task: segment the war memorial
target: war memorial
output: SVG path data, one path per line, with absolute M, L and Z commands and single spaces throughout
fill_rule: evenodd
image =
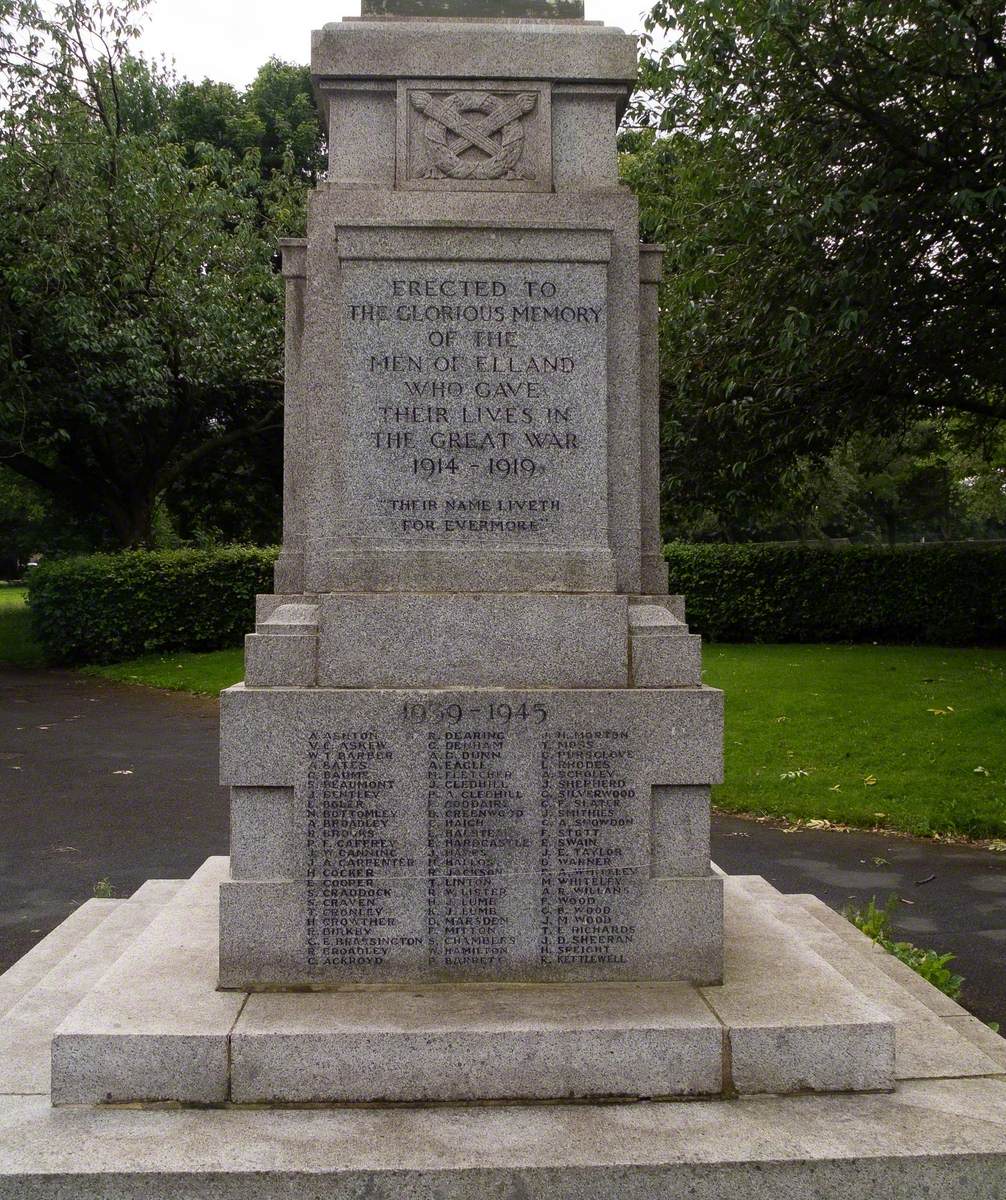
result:
M 686 626 L 684 598 L 671 594 L 661 551 L 657 313 L 661 249 L 639 243 L 637 201 L 617 180 L 616 131 L 635 81 L 635 38 L 584 18 L 578 0 L 364 0 L 364 12 L 313 34 L 311 70 L 329 127 L 330 167 L 312 199 L 307 237 L 282 244 L 286 297 L 284 538 L 273 594 L 260 596 L 243 682 L 221 696 L 221 778 L 231 789 L 231 852 L 184 881 L 151 880 L 127 901 L 90 900 L 0 979 L 0 1200 L 295 1200 L 325 1197 L 695 1200 L 858 1200 L 935 1195 L 980 1200 L 1006 1195 L 1006 1056 L 1001 1039 L 811 896 L 782 896 L 760 877 L 725 877 L 710 861 L 710 787 L 722 779 L 723 695 L 701 683 L 701 642 Z

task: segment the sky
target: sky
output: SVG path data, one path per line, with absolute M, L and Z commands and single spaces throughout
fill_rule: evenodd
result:
M 241 86 L 250 83 L 258 68 L 271 56 L 306 64 L 310 55 L 310 31 L 347 15 L 359 14 L 359 0 L 263 0 L 152 0 L 147 25 L 139 46 L 148 57 L 165 57 L 174 64 L 177 74 L 197 81 L 207 77 Z M 585 17 L 637 33 L 641 28 L 641 14 L 651 6 L 644 0 L 585 0 Z

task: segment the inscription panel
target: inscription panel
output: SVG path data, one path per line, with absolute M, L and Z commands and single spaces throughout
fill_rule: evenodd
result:
M 341 428 L 338 464 L 332 464 L 342 486 L 333 487 L 325 524 L 341 545 L 403 549 L 607 547 L 606 456 L 606 269 L 603 263 L 352 261 L 343 263 L 341 282 L 345 395 L 339 399 Z
M 480 979 L 645 977 L 654 952 L 654 925 L 646 915 L 662 882 L 653 878 L 651 790 L 653 763 L 645 727 L 630 718 L 553 705 L 550 692 L 393 694 L 364 722 L 313 721 L 298 734 L 297 819 L 303 832 L 305 973 L 321 979 L 387 978 Z

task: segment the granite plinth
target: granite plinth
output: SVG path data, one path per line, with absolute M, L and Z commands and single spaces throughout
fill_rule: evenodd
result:
M 321 687 L 506 687 L 603 688 L 627 686 L 626 597 L 613 595 L 386 594 L 332 594 L 321 599 L 318 683 Z
M 392 1102 L 676 1096 L 769 1092 L 883 1090 L 895 1086 L 894 1024 L 889 1011 L 867 999 L 774 912 L 771 900 L 727 879 L 728 913 L 724 985 L 703 987 L 675 982 L 385 986 L 347 985 L 321 992 L 244 994 L 217 990 L 212 964 L 217 947 L 212 912 L 222 861 L 213 860 L 182 890 L 58 1028 L 52 1042 L 54 1103 L 68 1104 L 175 1100 L 204 1103 Z M 957 1042 L 988 1075 L 1000 1067 L 968 1038 L 941 1024 L 944 1045 Z
M 920 1004 L 964 1055 L 979 1046 L 986 1057 L 974 1075 L 900 1077 L 895 1091 L 886 1093 L 767 1095 L 674 1103 L 469 1105 L 347 1108 L 185 1107 L 51 1106 L 48 1094 L 22 1095 L 8 1049 L 0 1058 L 0 1200 L 276 1200 L 312 1200 L 319 1195 L 400 1200 L 403 1195 L 455 1200 L 518 1194 L 529 1200 L 678 1200 L 902 1200 L 907 1195 L 955 1196 L 955 1200 L 988 1200 L 1006 1193 L 1006 1042 L 914 974 L 884 970 L 897 961 L 881 955 L 864 936 L 812 897 L 785 897 L 758 887 L 750 904 L 792 927 L 787 940 L 814 945 L 837 973 L 850 973 L 867 994 L 879 986 L 889 1004 Z M 60 968 L 68 986 L 78 992 L 90 986 L 76 977 L 89 966 L 80 956 L 64 963 L 74 940 L 58 929 L 38 950 Z M 51 991 L 35 1007 L 30 1039 L 45 1045 L 62 1016 Z M 934 1029 L 911 1021 L 899 1031 L 914 1063 L 926 1065 Z M 117 949 L 126 952 L 137 931 L 119 927 Z M 785 985 L 785 971 L 774 972 L 781 991 Z M 749 891 L 750 879 L 727 885 Z
M 584 16 L 583 0 L 361 0 L 361 14 L 363 18 L 378 16 L 406 16 L 462 18 L 515 18 L 581 20 Z
M 262 994 L 250 996 L 231 1037 L 231 1098 L 234 1102 L 321 1101 L 439 1101 L 621 1096 L 717 1096 L 723 1091 L 723 1030 L 695 988 L 679 983 L 663 984 L 599 984 L 518 987 L 502 985 L 430 987 L 423 989 L 354 989 L 304 995 Z
M 223 886 L 221 901 L 221 979 L 226 987 L 259 989 L 352 982 L 663 980 L 719 981 L 722 964 L 721 881 L 709 873 L 708 788 L 721 771 L 721 695 L 713 689 L 510 689 L 237 688 L 222 699 L 223 780 L 235 788 L 236 877 Z M 390 597 L 383 610 L 408 601 Z
M 402 192 L 327 186 L 312 197 L 308 254 L 307 314 L 297 397 L 312 413 L 308 458 L 288 465 L 304 477 L 290 494 L 301 497 L 305 592 L 638 592 L 642 589 L 640 419 L 635 400 L 639 370 L 637 205 L 623 194 Z

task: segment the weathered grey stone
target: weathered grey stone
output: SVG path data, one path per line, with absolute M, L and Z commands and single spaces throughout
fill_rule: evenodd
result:
M 553 162 L 553 181 L 556 192 L 597 191 L 614 191 L 618 189 L 617 152 L 617 114 L 624 104 L 625 94 L 621 87 L 603 84 L 559 83 L 552 88 Z
M 493 985 L 415 989 L 350 989 L 310 995 L 253 995 L 243 1010 L 232 1036 L 232 1098 L 238 1102 L 301 1101 L 392 1101 L 633 1096 L 691 1096 L 721 1093 L 724 1031 L 692 987 L 684 984 L 589 985 L 567 987 Z
M 256 628 L 267 621 L 276 610 L 289 604 L 317 604 L 317 596 L 296 593 L 292 594 L 258 594 L 255 598 L 255 612 Z
M 280 243 L 285 289 L 284 427 L 283 536 L 283 547 L 274 569 L 275 588 L 278 593 L 301 590 L 303 586 L 303 560 L 305 501 L 306 414 L 303 407 L 300 379 L 304 325 L 304 308 L 306 265 L 306 239 L 282 239 Z
M 829 1067 L 855 1014 L 847 984 L 798 937 L 787 934 L 773 912 L 786 905 L 778 893 L 728 883 L 732 901 L 730 989 L 677 984 L 449 985 L 344 986 L 309 999 L 288 995 L 225 998 L 214 988 L 212 914 L 222 861 L 210 859 L 64 1022 L 54 1044 L 54 1095 L 63 1102 L 92 1098 L 203 1100 L 227 1096 L 236 1101 L 373 1100 L 689 1094 L 746 1087 L 753 1037 L 761 1035 L 765 1059 L 759 1069 L 787 1089 L 876 1086 L 876 1072 L 863 1062 L 877 1053 L 877 1027 L 892 1027 L 874 1012 L 866 1017 L 864 1035 L 845 1044 L 842 1073 Z M 287 905 L 296 918 L 296 897 L 280 882 L 247 885 L 276 910 Z M 779 1012 L 765 1010 L 764 997 L 782 978 L 812 1001 L 793 1000 Z M 231 1048 L 223 1093 L 220 1082 L 220 1040 Z M 740 1022 L 733 1026 L 718 1010 L 726 992 Z M 724 1037 L 741 1047 L 740 1060 L 722 1054 Z M 732 1061 L 734 1077 L 722 1079 L 718 1071 Z M 297 934 L 277 940 L 285 953 Z M 667 925 L 666 916 L 656 916 L 654 930 Z M 1001 1070 L 992 1061 L 986 1075 Z
M 552 191 L 552 125 L 550 84 L 543 81 L 502 83 L 497 80 L 423 79 L 398 80 L 396 186 L 405 190 L 541 192 Z
M 457 979 L 720 979 L 721 882 L 708 873 L 708 826 L 697 812 L 721 771 L 720 694 L 709 689 L 644 690 L 528 690 L 238 689 L 223 694 L 223 780 L 239 787 L 294 787 L 294 829 L 302 831 L 297 861 L 284 882 L 232 882 L 223 888 L 221 978 L 226 987 L 294 986 L 298 981 Z M 699 788 L 688 797 L 692 816 L 669 828 L 669 786 Z M 259 845 L 267 834 L 256 819 L 249 838 Z
M 0 975 L 0 1017 L 8 1010 L 117 907 L 123 904 L 125 900 L 95 898 L 87 901 L 75 910 L 54 930 L 34 946 L 20 959 Z
M 636 595 L 631 597 L 631 604 L 640 606 L 655 605 L 663 607 L 680 622 L 684 623 L 686 619 L 685 604 L 685 597 L 680 595 L 658 594 L 651 595 Z
M 670 613 L 665 606 L 653 604 L 644 605 L 630 604 L 628 612 L 630 643 L 630 667 L 633 686 L 643 688 L 658 688 L 692 686 L 701 683 L 701 638 L 688 635 L 687 626 Z
M 243 996 L 216 990 L 217 928 L 216 892 L 221 878 L 227 874 L 227 859 L 210 859 L 156 914 L 145 929 L 57 1028 L 52 1038 L 52 1103 L 57 1105 L 131 1101 L 177 1100 L 204 1103 L 224 1101 L 228 1096 L 228 1036 L 243 1002 Z
M 952 1001 L 939 1007 L 947 1016 L 940 1015 L 927 1001 L 927 991 L 943 996 L 913 972 L 904 984 L 896 983 L 875 956 L 879 948 L 857 929 L 814 897 L 791 897 L 779 895 L 760 877 L 736 877 L 732 884 L 754 896 L 797 936 L 852 984 L 861 995 L 896 1024 L 896 1079 L 955 1077 L 994 1074 L 999 1068 L 994 1056 L 986 1055 L 987 1044 L 965 1037 L 953 1023 L 962 1012 Z M 853 933 L 851 938 L 834 925 L 837 920 Z
M 307 637 L 300 635 L 248 634 L 245 640 L 245 678 L 249 686 L 262 687 L 296 686 L 301 687 L 313 686 L 317 679 L 317 637 Z
M 653 249 L 640 264 L 637 201 L 618 181 L 615 126 L 635 76 L 635 39 L 597 26 L 526 21 L 420 20 L 391 15 L 328 26 L 315 35 L 312 71 L 329 116 L 332 168 L 311 199 L 306 244 L 290 245 L 287 269 L 300 304 L 295 405 L 304 418 L 290 475 L 299 481 L 302 539 L 295 524 L 284 604 L 261 600 L 257 632 L 248 641 L 247 687 L 224 716 L 223 775 L 236 788 L 237 870 L 222 892 L 221 978 L 227 987 L 322 985 L 348 980 L 720 979 L 722 882 L 708 869 L 708 788 L 721 771 L 719 700 L 700 687 L 697 653 L 661 577 L 654 448 L 656 405 L 653 322 Z M 627 597 L 657 595 L 656 630 L 630 627 Z M 320 610 L 317 676 L 307 657 L 313 622 L 286 610 L 316 601 Z M 293 789 L 291 844 L 287 801 L 273 805 L 268 789 Z M 272 813 L 280 828 L 274 853 L 266 850 Z
M 354 21 L 328 24 L 312 35 L 311 75 L 320 81 L 344 78 L 392 79 L 454 76 L 468 79 L 606 81 L 621 83 L 628 94 L 636 78 L 636 39 L 616 29 L 597 25 L 493 22 Z
M 52 1110 L 42 1097 L 11 1097 L 0 1101 L 0 1200 L 277 1200 L 314 1200 L 320 1193 L 335 1200 L 397 1200 L 435 1196 L 439 1200 L 483 1200 L 488 1196 L 521 1196 L 522 1200 L 770 1200 L 902 1200 L 910 1196 L 952 1196 L 956 1200 L 992 1200 L 1006 1190 L 1006 1085 L 999 1079 L 912 1083 L 894 1095 L 759 1097 L 738 1101 L 616 1105 L 519 1105 L 293 1110 Z
M 272 609 L 266 617 L 257 621 L 256 632 L 260 634 L 275 634 L 316 636 L 318 631 L 318 617 L 319 609 L 317 603 L 295 602 L 280 605 Z
M 298 872 L 303 857 L 302 848 L 303 833 L 294 827 L 294 788 L 279 788 L 233 787 L 231 791 L 231 837 L 230 874 L 233 879 L 260 879 L 293 878 Z
M 701 638 L 695 635 L 671 636 L 633 636 L 630 640 L 631 652 L 631 675 L 633 686 L 643 688 L 661 688 L 691 686 L 701 683 Z
M 725 890 L 725 948 L 723 985 L 702 990 L 707 1002 L 729 1031 L 732 1084 L 740 1093 L 892 1089 L 895 1084 L 895 1031 L 893 1022 L 874 1006 L 818 955 L 792 937 L 791 932 L 746 890 L 728 877 Z
M 84 997 L 129 943 L 147 926 L 163 903 L 180 885 L 180 881 L 149 880 L 128 901 L 115 907 L 103 920 L 64 955 L 28 990 L 6 1012 L 0 1025 L 0 1093 L 48 1094 L 50 1085 L 49 1041 L 54 1029 L 66 1014 Z
M 432 17 L 516 18 L 582 20 L 584 15 L 583 0 L 361 0 L 361 15 L 365 17 L 396 15 Z
M 691 787 L 655 786 L 652 790 L 652 851 L 653 871 L 656 876 L 705 876 L 710 874 L 710 793 L 707 787 Z
M 660 594 L 668 590 L 668 568 L 663 553 L 660 482 L 660 384 L 658 327 L 659 323 L 658 288 L 662 275 L 663 246 L 645 244 L 640 247 L 640 378 L 641 444 L 640 451 L 642 467 L 641 488 L 641 543 L 642 573 L 641 590 Z
M 568 197 L 529 194 L 516 197 L 440 193 L 342 192 L 331 187 L 317 191 L 312 208 L 313 239 L 309 251 L 309 297 L 316 336 L 308 328 L 306 374 L 313 416 L 312 441 L 316 454 L 312 533 L 309 528 L 308 587 L 314 590 L 428 590 L 585 591 L 612 590 L 611 558 L 614 554 L 618 590 L 639 591 L 639 417 L 634 395 L 638 370 L 638 284 L 633 278 L 639 251 L 635 242 L 637 219 L 634 199 L 617 193 L 601 196 L 574 193 Z M 609 323 L 607 334 L 607 418 L 592 405 L 582 428 L 566 431 L 584 441 L 579 457 L 600 452 L 602 432 L 607 424 L 608 499 L 606 525 L 600 545 L 597 518 L 604 495 L 593 500 L 594 522 L 586 512 L 580 522 L 581 542 L 563 548 L 540 541 L 554 535 L 566 538 L 567 508 L 576 493 L 550 487 L 543 496 L 536 476 L 518 479 L 497 495 L 502 483 L 474 492 L 479 504 L 535 502 L 539 509 L 513 508 L 525 517 L 508 517 L 478 509 L 460 533 L 453 527 L 464 514 L 454 511 L 442 517 L 444 500 L 458 494 L 444 470 L 430 481 L 406 483 L 398 472 L 387 477 L 401 485 L 382 493 L 376 476 L 369 494 L 358 490 L 373 465 L 387 472 L 395 462 L 411 473 L 414 461 L 450 463 L 452 457 L 425 443 L 433 435 L 476 435 L 476 426 L 459 427 L 461 397 L 445 404 L 447 423 L 411 423 L 412 429 L 362 423 L 374 407 L 374 380 L 369 357 L 356 348 L 353 361 L 361 371 L 361 411 L 340 402 L 345 389 L 333 385 L 349 368 L 342 348 L 350 309 L 345 298 L 339 301 L 347 269 L 390 287 L 399 273 L 401 283 L 433 284 L 445 275 L 445 264 L 479 263 L 475 280 L 493 283 L 494 270 L 484 260 L 535 263 L 529 282 L 552 285 L 550 262 L 557 262 L 557 272 L 586 271 L 597 258 L 585 238 L 600 226 L 608 230 L 611 258 L 607 272 Z M 339 469 L 333 474 L 332 447 L 373 441 L 380 433 L 382 442 L 355 461 L 345 479 Z M 387 336 L 389 323 L 402 333 L 409 322 L 359 321 L 382 354 L 394 348 Z M 515 419 L 523 421 L 522 408 L 531 408 L 532 434 L 545 437 L 538 424 L 548 407 L 527 400 L 511 404 Z M 376 530 L 366 520 L 374 489 L 387 512 L 380 530 L 385 541 L 375 545 Z M 558 358 L 573 358 L 575 378 L 599 379 L 590 357 L 560 352 Z M 393 255 L 403 253 L 395 238 L 414 260 L 428 259 L 417 280 Z M 380 298 L 370 288 L 354 311 L 379 314 Z M 563 462 L 569 453 L 547 445 L 540 463 Z M 389 369 L 380 386 L 403 389 L 403 374 Z M 526 440 L 528 428 L 512 427 L 496 431 Z M 505 198 L 511 208 L 487 214 L 486 207 Z M 471 537 L 492 538 L 492 553 L 481 549 Z M 598 331 L 583 327 L 580 336 L 585 348 Z M 383 406 L 392 417 L 408 405 Z M 404 506 L 396 527 L 392 503 Z M 422 512 L 424 501 L 437 501 L 438 509 Z M 485 234 L 486 223 L 500 225 L 496 234 Z M 532 456 L 513 456 L 515 462 L 539 461 Z M 463 454 L 452 456 L 456 466 L 469 460 Z M 384 446 L 393 434 L 402 444 Z M 415 298 L 393 310 L 413 308 Z M 467 406 L 486 413 L 486 403 Z M 411 454 L 417 447 L 438 453 Z M 439 380 L 465 386 L 465 379 Z M 510 286 L 522 287 L 522 280 L 510 278 Z M 571 419 L 578 420 L 578 409 L 569 408 Z M 566 305 L 570 312 L 591 306 Z M 411 382 L 420 387 L 425 380 L 417 376 Z M 406 433 L 417 445 L 404 445 Z M 493 433 L 483 420 L 482 434 Z M 356 528 L 356 545 L 348 536 Z M 472 338 L 471 329 L 457 333 Z M 494 281 L 506 287 L 506 277 Z M 510 305 L 506 311 L 528 307 Z M 470 487 L 460 493 L 471 498 Z M 458 536 L 467 538 L 463 550 Z M 549 407 L 566 410 L 564 403 Z M 508 331 L 519 338 L 519 328 Z M 531 305 L 544 311 L 549 305 Z
M 322 598 L 318 681 L 321 687 L 482 687 L 623 688 L 627 685 L 626 598 L 614 595 L 448 595 L 335 593 Z

